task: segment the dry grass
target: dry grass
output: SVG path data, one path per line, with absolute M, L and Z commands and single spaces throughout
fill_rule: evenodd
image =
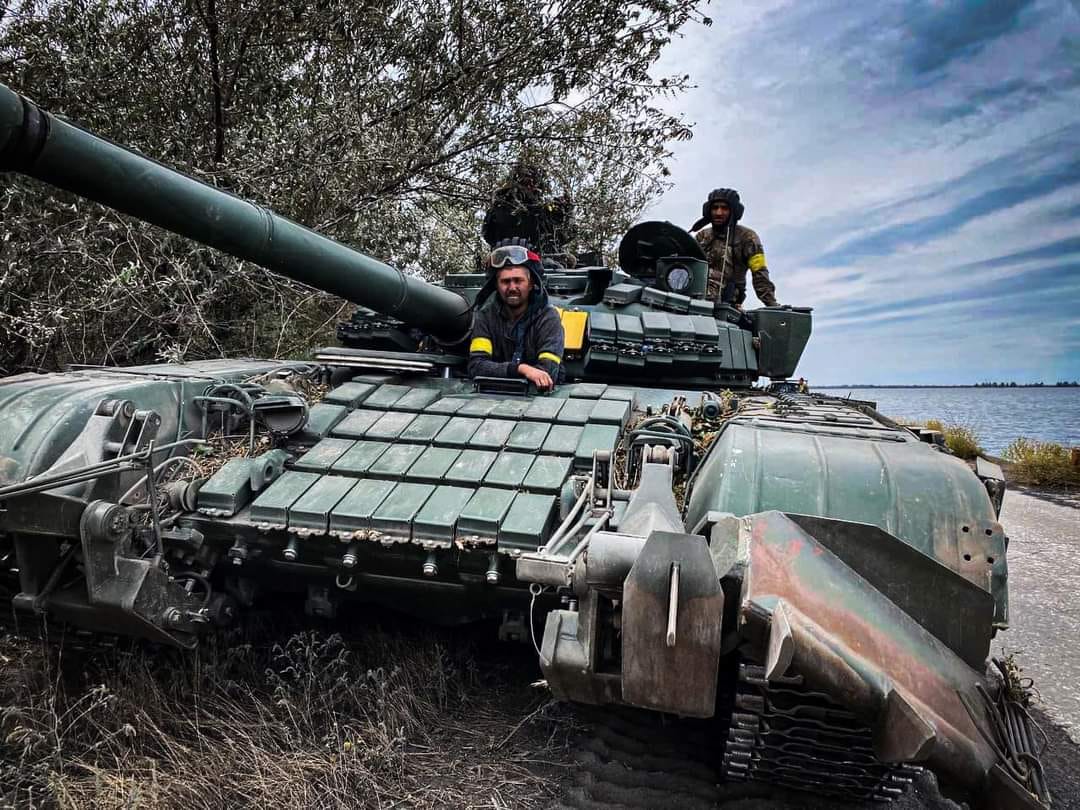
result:
M 1035 486 L 1064 487 L 1080 487 L 1080 467 L 1072 463 L 1071 450 L 1057 443 L 1036 441 L 1021 437 L 1013 441 L 1004 452 L 1004 458 L 1011 463 L 1008 472 L 1010 480 L 1023 484 Z
M 220 640 L 191 655 L 130 645 L 89 653 L 86 661 L 38 642 L 0 639 L 0 806 L 78 808 L 167 808 L 538 807 L 551 800 L 561 729 L 546 720 L 546 699 L 510 686 L 493 704 L 489 673 L 482 672 L 469 651 L 455 652 L 443 637 L 410 638 L 376 632 L 355 646 L 336 636 L 303 630 L 279 645 Z
M 939 431 L 944 435 L 946 446 L 957 456 L 966 460 L 974 459 L 983 452 L 979 444 L 979 438 L 974 429 L 969 426 L 958 424 L 945 425 L 940 420 L 927 420 L 925 427 L 929 429 Z

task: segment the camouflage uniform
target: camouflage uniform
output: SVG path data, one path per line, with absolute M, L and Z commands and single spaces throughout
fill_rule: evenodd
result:
M 563 253 L 576 234 L 573 205 L 567 195 L 547 200 L 548 187 L 543 172 L 535 167 L 520 164 L 515 166 L 508 181 L 495 192 L 482 226 L 482 235 L 489 245 L 511 238 L 522 238 L 544 255 Z
M 713 227 L 710 225 L 697 232 L 695 237 L 703 249 L 709 264 L 709 275 L 707 293 L 709 299 L 741 306 L 746 297 L 746 274 L 749 269 L 756 296 L 767 306 L 776 306 L 775 288 L 770 279 L 760 238 L 752 229 L 736 224 L 731 230 L 731 245 L 727 244 L 726 233 L 719 238 L 713 238 Z

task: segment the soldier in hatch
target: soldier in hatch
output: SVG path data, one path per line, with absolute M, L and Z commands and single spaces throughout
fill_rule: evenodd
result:
M 543 267 L 540 255 L 521 239 L 508 239 L 495 244 L 487 260 L 488 281 L 478 296 L 469 353 L 468 372 L 471 377 L 523 377 L 541 391 L 552 390 L 559 378 L 564 348 L 564 332 L 558 312 L 549 303 L 543 280 Z
M 735 189 L 713 189 L 702 208 L 702 217 L 691 227 L 709 262 L 708 298 L 741 307 L 746 297 L 746 271 L 750 271 L 752 283 L 757 296 L 765 306 L 776 306 L 775 288 L 770 279 L 761 240 L 752 229 L 737 224 L 745 210 Z

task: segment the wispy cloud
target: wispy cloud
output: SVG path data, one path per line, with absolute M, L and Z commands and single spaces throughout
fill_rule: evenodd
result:
M 815 334 L 799 372 L 818 382 L 966 381 L 995 377 L 994 369 L 1027 368 L 1024 378 L 1080 378 L 1080 235 L 1080 129 L 1075 112 L 1080 106 L 1080 0 L 966 0 L 946 4 L 903 0 L 854 6 L 843 0 L 769 0 L 751 7 L 723 5 L 712 29 L 696 29 L 669 58 L 668 69 L 688 71 L 700 86 L 677 104 L 698 124 L 694 140 L 679 149 L 673 175 L 676 186 L 649 215 L 688 225 L 710 187 L 739 187 L 747 204 L 746 223 L 761 233 L 781 301 L 815 306 Z
M 945 4 L 918 3 L 914 5 L 908 18 L 907 31 L 911 39 L 906 61 L 914 73 L 921 74 L 941 69 L 956 59 L 970 58 L 995 40 L 1024 27 L 1023 12 L 1032 12 L 1037 4 L 1032 0 L 961 0 Z

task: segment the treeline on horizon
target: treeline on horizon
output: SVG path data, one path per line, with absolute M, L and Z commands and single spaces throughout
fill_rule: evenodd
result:
M 1059 381 L 1050 386 L 1042 382 L 1027 383 L 1005 382 L 997 382 L 993 381 L 977 383 L 973 387 L 1007 387 L 1011 388 L 1018 387 L 1080 387 L 1080 381 Z

